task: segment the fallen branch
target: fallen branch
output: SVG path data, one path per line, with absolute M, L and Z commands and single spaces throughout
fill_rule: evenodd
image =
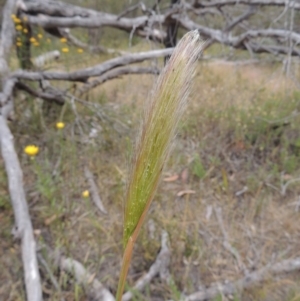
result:
M 51 257 L 53 257 L 54 261 L 54 265 L 61 270 L 64 271 L 73 276 L 78 284 L 82 285 L 89 295 L 96 301 L 115 301 L 115 299 L 108 289 L 107 290 L 99 280 L 95 279 L 94 275 L 90 274 L 81 263 L 73 259 L 58 255 L 53 252 Z
M 93 201 L 96 206 L 102 213 L 107 214 L 107 212 L 103 204 L 98 192 L 97 186 L 94 180 L 92 172 L 91 172 L 87 166 L 85 166 L 84 169 L 84 173 L 89 185 L 91 193 L 91 197 Z
M 202 291 L 197 292 L 190 295 L 182 299 L 184 301 L 201 301 L 213 299 L 215 297 L 219 294 L 226 295 L 231 295 L 238 291 L 248 288 L 265 280 L 272 275 L 277 275 L 285 273 L 290 273 L 295 271 L 300 270 L 300 257 L 297 258 L 286 260 L 273 264 L 271 264 L 257 271 L 250 273 L 246 276 L 239 280 L 235 282 L 231 282 L 226 284 L 221 284 L 215 285 Z

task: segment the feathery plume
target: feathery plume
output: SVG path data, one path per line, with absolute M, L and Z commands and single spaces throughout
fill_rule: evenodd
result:
M 189 93 L 192 79 L 196 66 L 195 62 L 197 61 L 202 45 L 198 31 L 196 30 L 186 34 L 180 41 L 158 79 L 146 108 L 140 134 L 137 143 L 126 193 L 124 219 L 124 232 L 123 236 L 124 254 L 118 289 L 117 296 L 117 301 L 121 300 L 122 295 L 132 254 L 133 246 L 155 193 L 165 163 L 169 154 L 173 139 L 175 135 L 177 125 L 184 111 Z

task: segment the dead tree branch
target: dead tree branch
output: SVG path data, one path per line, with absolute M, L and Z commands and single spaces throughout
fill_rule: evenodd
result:
M 102 84 L 110 80 L 121 77 L 122 75 L 133 74 L 153 74 L 158 75 L 160 71 L 159 69 L 150 67 L 130 67 L 124 66 L 126 67 L 119 67 L 121 68 L 111 70 L 107 72 L 103 75 L 98 78 L 95 79 L 88 83 L 83 85 L 79 90 L 79 92 L 81 95 Z
M 8 177 L 9 191 L 14 212 L 16 229 L 15 232 L 16 237 L 21 240 L 21 246 L 23 265 L 24 269 L 27 300 L 34 301 L 42 301 L 42 293 L 37 259 L 36 254 L 36 245 L 28 207 L 23 186 L 23 176 L 19 161 L 13 145 L 13 137 L 7 125 L 5 118 L 0 115 L 0 140 L 2 156 L 4 161 L 6 172 Z
M 300 4 L 297 0 L 292 1 L 280 0 L 232 0 L 224 0 L 208 1 L 204 1 L 194 0 L 192 4 L 190 5 L 196 8 L 205 8 L 218 7 L 234 5 L 239 4 L 249 5 L 249 4 L 253 5 L 266 6 L 288 6 L 289 8 L 293 7 L 296 9 L 300 9 Z
M 51 93 L 35 90 L 29 86 L 22 82 L 17 82 L 16 84 L 16 88 L 19 88 L 17 89 L 22 90 L 35 97 L 48 101 L 52 101 L 60 105 L 62 105 L 66 102 L 62 93 L 54 93 L 54 91 Z
M 236 27 L 259 11 L 260 6 L 287 6 L 295 10 L 300 10 L 300 4 L 295 1 L 289 1 L 288 3 L 284 0 L 251 0 L 235 1 L 230 0 L 208 1 L 195 1 L 191 4 L 187 3 L 183 4 L 176 4 L 176 6 L 169 8 L 164 14 L 154 13 L 131 18 L 83 8 L 66 3 L 50 1 L 37 2 L 37 0 L 31 0 L 33 1 L 23 2 L 20 7 L 22 11 L 28 18 L 28 22 L 33 25 L 40 25 L 46 29 L 53 28 L 81 27 L 90 28 L 102 27 L 107 26 L 119 29 L 138 36 L 155 40 L 162 43 L 170 40 L 170 33 L 168 28 L 175 28 L 179 27 L 189 30 L 198 29 L 203 38 L 210 39 L 211 42 L 207 44 L 207 48 L 214 42 L 220 43 L 235 48 L 247 50 L 256 53 L 262 53 L 299 55 L 300 34 L 295 30 L 291 31 L 287 29 L 268 28 L 254 29 L 244 26 L 241 33 L 237 35 L 232 32 Z M 215 29 L 203 25 L 190 18 L 187 12 L 191 11 L 198 15 L 200 11 L 204 14 L 209 14 L 211 9 L 216 9 L 220 15 L 224 15 L 221 9 L 222 6 L 249 5 L 249 9 L 239 17 L 233 18 L 233 21 L 222 29 Z M 289 38 L 294 47 L 285 47 L 281 45 Z M 273 45 L 269 43 L 269 39 L 273 41 Z M 142 11 L 147 12 L 147 8 Z M 264 42 L 259 42 L 262 38 Z M 176 36 L 172 33 L 172 37 Z
M 34 301 L 42 301 L 42 292 L 36 252 L 36 247 L 31 220 L 23 186 L 23 176 L 19 161 L 14 147 L 12 134 L 7 124 L 6 118 L 13 109 L 13 104 L 12 93 L 16 80 L 8 77 L 10 71 L 7 61 L 10 49 L 12 45 L 14 33 L 14 25 L 11 19 L 11 14 L 14 12 L 16 1 L 12 0 L 8 0 L 3 10 L 3 16 L 0 49 L 0 71 L 2 79 L 2 92 L 0 95 L 0 139 L 1 151 L 8 179 L 9 192 L 14 212 L 15 220 L 15 234 L 17 238 L 21 240 L 21 249 L 23 265 L 25 277 L 25 281 L 27 300 Z
M 113 69 L 118 67 L 140 62 L 172 54 L 173 48 L 169 49 L 164 49 L 125 55 L 120 57 L 115 58 L 107 61 L 96 66 L 82 69 L 72 72 L 59 72 L 53 71 L 37 72 L 33 72 L 21 70 L 12 73 L 11 78 L 16 79 L 24 79 L 33 81 L 46 80 L 63 80 L 76 81 L 87 82 L 88 78 L 93 77 L 100 76 Z

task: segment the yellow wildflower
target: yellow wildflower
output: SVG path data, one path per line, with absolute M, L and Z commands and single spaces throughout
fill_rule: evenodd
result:
M 22 42 L 19 41 L 15 44 L 19 47 L 23 46 L 22 45 Z
M 82 197 L 87 198 L 88 198 L 90 194 L 88 190 L 86 190 L 82 192 Z
M 82 48 L 78 48 L 77 51 L 79 53 L 83 53 L 84 50 Z
M 56 124 L 56 128 L 59 129 L 63 129 L 65 126 L 66 125 L 62 122 L 57 122 Z
M 39 147 L 34 145 L 29 145 L 24 148 L 24 152 L 29 156 L 33 157 L 38 154 L 39 150 Z
M 39 42 L 34 42 L 33 45 L 37 47 L 38 46 L 40 45 Z
M 39 39 L 42 39 L 43 37 L 43 35 L 41 34 L 39 34 L 37 35 Z
M 20 19 L 16 17 L 16 18 L 13 19 L 13 20 L 15 23 L 20 24 L 22 22 L 21 19 Z
M 18 31 L 21 31 L 23 29 L 22 25 L 18 25 L 14 28 Z
M 31 43 L 33 43 L 37 42 L 35 38 L 33 37 L 31 37 L 30 40 Z
M 26 28 L 24 28 L 23 31 L 24 33 L 28 33 L 28 29 Z
M 62 52 L 67 53 L 69 52 L 69 48 L 65 47 L 66 48 L 62 48 Z
M 63 43 L 66 43 L 67 41 L 67 39 L 63 37 L 64 38 L 62 38 L 59 40 Z

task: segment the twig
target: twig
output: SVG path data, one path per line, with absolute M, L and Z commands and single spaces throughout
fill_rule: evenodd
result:
M 294 202 L 288 204 L 287 206 L 295 206 L 296 213 L 297 212 L 299 212 L 300 206 L 300 196 L 298 196 L 298 200 Z
M 97 46 L 93 46 L 84 43 L 71 34 L 70 30 L 65 28 L 63 29 L 59 29 L 60 32 L 62 36 L 66 37 L 68 41 L 69 42 L 75 46 L 85 49 L 89 50 L 90 52 L 97 53 L 104 53 L 121 55 L 125 55 L 126 53 L 127 52 L 120 51 L 113 49 L 108 49 L 104 47 L 99 45 Z
M 129 301 L 134 295 L 133 291 L 141 291 L 146 285 L 150 283 L 153 278 L 157 275 L 159 275 L 162 280 L 166 281 L 170 281 L 170 276 L 168 268 L 170 263 L 170 258 L 171 254 L 169 249 L 167 245 L 168 241 L 168 233 L 165 231 L 162 232 L 161 245 L 161 249 L 155 261 L 152 265 L 147 273 L 140 278 L 132 289 L 124 294 L 122 298 L 122 301 Z
M 143 12 L 147 12 L 147 9 L 144 3 L 143 2 L 139 2 L 139 3 L 133 5 L 129 7 L 119 14 L 117 17 L 118 20 L 127 15 L 131 12 L 132 12 L 140 7 L 142 11 Z
M 96 206 L 102 213 L 107 214 L 107 212 L 103 204 L 98 192 L 97 186 L 94 180 L 92 172 L 91 172 L 87 166 L 85 166 L 84 169 L 84 173 L 89 185 L 91 193 L 91 197 L 93 201 Z
M 237 261 L 239 268 L 243 268 L 244 269 L 245 267 L 237 250 L 230 244 L 229 239 L 228 233 L 226 232 L 225 227 L 223 221 L 222 214 L 222 210 L 219 206 L 218 208 L 214 208 L 219 225 L 220 228 L 223 234 L 224 239 L 223 244 L 224 248 L 230 252 Z
M 53 274 L 48 264 L 44 258 L 43 258 L 42 254 L 38 253 L 37 252 L 37 256 L 38 260 L 42 266 L 44 266 L 45 269 L 49 276 L 50 280 L 55 288 L 60 294 L 61 292 L 61 291 L 60 287 Z M 61 296 L 61 301 L 65 301 L 66 300 L 62 297 Z
M 50 90 L 50 88 L 47 92 L 35 90 L 33 89 L 29 86 L 22 82 L 17 82 L 15 86 L 19 89 L 24 91 L 34 96 L 42 99 L 48 101 L 54 102 L 60 105 L 63 105 L 65 102 L 64 96 L 62 91 L 56 90 L 54 89 Z
M 94 275 L 90 274 L 81 263 L 73 259 L 62 256 L 56 252 L 51 252 L 48 248 L 47 252 L 48 251 L 53 259 L 53 264 L 58 268 L 68 273 L 73 276 L 78 284 L 82 285 L 89 295 L 96 301 L 115 301 L 115 299 L 108 289 L 106 289 L 102 283 L 98 280 L 94 278 Z
M 120 68 L 109 71 L 103 75 L 96 79 L 88 83 L 83 85 L 79 90 L 80 95 L 87 92 L 92 89 L 104 83 L 109 80 L 116 78 L 118 78 L 123 75 L 128 74 L 159 74 L 159 69 L 155 68 L 139 67 L 134 66 L 134 67 L 125 66 Z
M 209 300 L 217 296 L 218 294 L 231 295 L 238 291 L 248 288 L 267 279 L 271 274 L 278 275 L 284 273 L 288 273 L 300 270 L 300 257 L 296 258 L 282 261 L 275 264 L 271 264 L 266 266 L 259 270 L 248 274 L 248 275 L 237 281 L 225 284 L 221 284 L 215 285 L 207 289 L 192 294 L 181 300 L 185 301 L 200 301 Z
M 15 217 L 16 233 L 17 237 L 21 239 L 21 247 L 23 264 L 24 268 L 27 299 L 29 301 L 42 301 L 42 292 L 36 254 L 36 245 L 33 233 L 32 223 L 31 222 L 23 185 L 23 177 L 20 165 L 13 143 L 13 137 L 7 125 L 5 118 L 0 115 L 0 140 L 2 155 L 5 165 L 6 172 L 8 177 L 9 190 Z
M 71 97 L 70 100 L 71 107 L 75 116 L 75 121 L 79 129 L 81 136 L 84 137 L 84 132 L 82 127 L 80 123 L 81 123 L 79 115 L 77 111 L 77 110 L 74 97 Z
M 281 191 L 280 189 L 281 196 L 285 196 L 286 195 L 286 191 L 289 185 L 294 183 L 300 181 L 300 178 L 295 178 L 288 181 L 284 184 L 283 183 L 283 173 L 281 173 L 281 179 L 280 177 L 281 183 Z

